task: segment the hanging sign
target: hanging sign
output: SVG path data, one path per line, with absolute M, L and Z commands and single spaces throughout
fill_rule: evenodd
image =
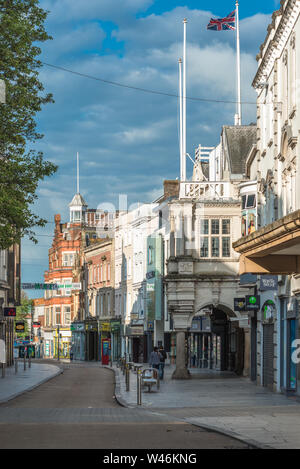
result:
M 277 276 L 269 275 L 261 275 L 260 280 L 260 290 L 263 291 L 276 291 L 278 288 L 278 278 Z
M 244 298 L 234 298 L 234 311 L 246 311 L 246 299 Z
M 25 332 L 25 323 L 23 321 L 19 321 L 15 323 L 15 331 L 16 333 L 20 333 Z
M 247 296 L 246 297 L 246 310 L 249 311 L 254 310 L 258 310 L 260 307 L 260 296 L 258 295 L 249 295 Z

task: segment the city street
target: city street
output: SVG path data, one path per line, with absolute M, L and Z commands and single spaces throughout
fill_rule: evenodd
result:
M 236 449 L 248 448 L 245 444 L 225 436 L 183 422 L 173 417 L 163 416 L 149 410 L 139 409 L 129 409 L 119 406 L 114 397 L 114 375 L 111 370 L 101 368 L 95 363 L 74 364 L 60 363 L 59 367 L 63 367 L 63 373 L 38 387 L 6 403 L 0 404 L 0 440 L 2 449 L 61 449 L 149 449 L 153 448 L 160 449 Z

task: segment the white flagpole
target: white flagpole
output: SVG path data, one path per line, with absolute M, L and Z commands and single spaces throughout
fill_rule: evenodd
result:
M 77 194 L 79 194 L 79 154 L 77 151 Z
M 241 77 L 240 56 L 240 45 L 239 24 L 239 2 L 240 1 L 236 0 L 236 31 L 237 53 L 237 112 L 235 125 L 242 125 L 241 101 Z
M 180 57 L 179 62 L 179 101 L 180 107 L 179 105 L 180 123 L 180 180 L 184 182 L 183 175 L 183 142 L 182 115 L 182 60 Z
M 183 151 L 182 160 L 182 181 L 186 181 L 186 29 L 187 19 L 183 20 L 184 27 L 183 50 L 183 97 L 182 101 L 183 107 L 183 123 L 182 127 L 183 131 L 182 144 L 182 153 Z

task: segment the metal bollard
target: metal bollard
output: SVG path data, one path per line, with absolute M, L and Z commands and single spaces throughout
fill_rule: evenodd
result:
M 5 378 L 5 363 L 2 363 L 2 378 Z
M 24 372 L 26 369 L 26 357 L 24 353 Z
M 28 360 L 29 368 L 31 368 L 31 357 L 30 355 Z
M 123 375 L 125 375 L 125 373 L 126 363 L 124 359 L 123 360 L 123 368 L 122 366 Z
M 141 381 L 142 375 L 141 369 L 139 366 L 137 369 L 137 405 L 142 405 L 142 385 Z
M 130 391 L 130 370 L 128 364 L 126 367 L 125 382 L 126 380 L 126 390 L 127 392 Z
M 15 371 L 16 375 L 18 371 L 18 361 L 19 360 L 15 359 Z

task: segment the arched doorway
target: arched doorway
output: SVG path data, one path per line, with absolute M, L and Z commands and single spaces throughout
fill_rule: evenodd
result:
M 195 315 L 192 320 L 188 335 L 188 367 L 193 368 L 221 371 L 232 371 L 242 375 L 244 363 L 244 334 L 243 329 L 239 328 L 239 323 L 234 314 L 230 315 L 221 308 L 211 306 L 205 308 Z

